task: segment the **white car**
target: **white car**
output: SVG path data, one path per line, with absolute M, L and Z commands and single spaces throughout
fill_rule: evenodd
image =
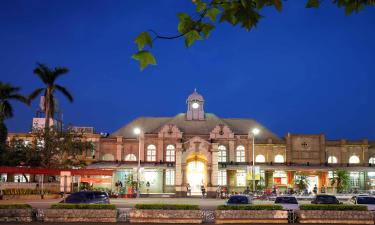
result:
M 366 205 L 367 205 L 369 211 L 375 211 L 375 197 L 368 195 L 355 195 L 357 196 L 353 196 L 349 201 L 351 204 Z
M 297 199 L 293 196 L 277 196 L 275 200 L 275 204 L 279 204 L 280 205 L 286 210 L 295 210 L 299 209 L 299 205 Z

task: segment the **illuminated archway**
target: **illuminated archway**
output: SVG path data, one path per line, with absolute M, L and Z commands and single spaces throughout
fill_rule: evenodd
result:
M 191 194 L 194 195 L 201 195 L 201 188 L 202 184 L 207 190 L 207 167 L 206 165 L 207 161 L 205 157 L 200 154 L 196 154 L 189 157 L 188 156 L 186 167 L 186 183 L 190 185 L 191 189 Z

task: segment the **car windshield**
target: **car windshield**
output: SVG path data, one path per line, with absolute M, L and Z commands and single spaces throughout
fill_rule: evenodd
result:
M 228 203 L 233 204 L 249 204 L 248 199 L 246 196 L 232 196 L 228 201 Z
M 335 196 L 327 195 L 323 195 L 321 196 L 317 196 L 317 197 L 316 201 L 317 200 L 323 203 L 338 203 L 338 201 Z
M 85 200 L 85 196 L 81 193 L 73 193 L 67 197 L 65 201 L 68 202 L 74 203 L 75 202 L 81 202 Z
M 298 204 L 298 203 L 295 197 L 277 197 L 275 201 L 276 204 Z
M 375 204 L 375 199 L 374 197 L 364 196 L 360 196 L 358 197 L 357 198 L 357 204 Z

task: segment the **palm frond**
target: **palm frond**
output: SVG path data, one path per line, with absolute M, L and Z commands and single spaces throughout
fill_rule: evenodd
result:
M 30 101 L 34 100 L 37 96 L 39 96 L 44 89 L 45 88 L 39 88 L 35 90 L 28 96 L 28 100 Z
M 51 71 L 46 65 L 39 63 L 37 63 L 37 67 L 34 69 L 33 73 L 39 77 L 42 81 L 42 82 L 46 84 L 50 84 L 51 79 L 50 78 Z
M 0 102 L 0 117 L 3 119 L 5 119 L 13 117 L 13 109 L 10 103 L 8 102 L 10 101 L 4 101 Z
M 29 99 L 27 99 L 29 98 L 22 95 L 18 94 L 13 94 L 9 96 L 9 99 L 12 99 L 17 100 L 21 102 L 29 105 L 30 103 Z
M 55 69 L 51 71 L 52 73 L 51 75 L 52 83 L 55 83 L 55 80 L 59 77 L 63 75 L 68 73 L 69 71 L 69 69 L 65 67 L 55 67 L 57 68 L 53 68 Z
M 69 91 L 64 87 L 63 87 L 59 85 L 55 85 L 55 88 L 61 92 L 70 102 L 73 102 L 73 98 Z

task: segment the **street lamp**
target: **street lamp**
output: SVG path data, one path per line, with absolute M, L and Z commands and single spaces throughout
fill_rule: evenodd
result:
M 251 132 L 252 134 L 252 151 L 253 149 L 252 154 L 252 173 L 253 189 L 253 193 L 255 193 L 256 189 L 255 184 L 256 186 L 255 177 L 255 136 L 259 134 L 260 130 L 257 128 L 253 128 Z
M 140 196 L 140 165 L 141 146 L 141 137 L 140 137 L 142 132 L 140 128 L 139 127 L 135 127 L 133 131 L 136 136 L 137 134 L 137 138 L 139 143 L 138 153 L 138 157 L 137 174 L 137 198 L 141 197 Z

